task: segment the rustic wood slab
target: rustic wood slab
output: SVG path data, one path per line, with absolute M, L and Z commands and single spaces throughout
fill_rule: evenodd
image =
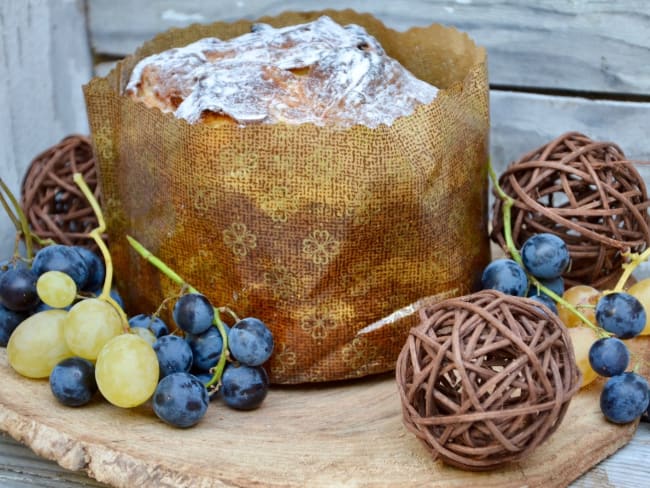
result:
M 222 0 L 214 3 L 197 0 L 170 0 L 155 2 L 144 0 L 88 0 L 89 24 L 92 45 L 98 53 L 122 56 L 133 52 L 142 42 L 171 27 L 222 20 L 254 19 L 264 15 L 273 15 L 286 10 L 320 10 L 324 8 L 342 9 L 349 8 L 372 13 L 393 28 L 402 30 L 435 22 L 458 27 L 488 49 L 490 81 L 494 84 L 519 87 L 634 94 L 650 94 L 650 65 L 639 61 L 650 57 L 650 38 L 647 27 L 650 5 L 644 0 L 619 0 L 615 2 L 550 0 L 493 1 L 449 0 L 395 0 L 391 1 L 339 0 L 320 1 L 316 0 Z
M 574 398 L 564 422 L 555 434 L 526 460 L 497 471 L 486 473 L 465 472 L 431 461 L 428 451 L 402 426 L 399 402 L 392 375 L 325 386 L 274 387 L 262 407 L 254 412 L 236 412 L 214 402 L 200 424 L 188 430 L 174 429 L 162 424 L 147 405 L 131 410 L 121 410 L 98 399 L 85 408 L 72 409 L 57 405 L 44 381 L 28 380 L 18 376 L 9 366 L 3 349 L 0 354 L 0 428 L 44 457 L 55 460 L 67 469 L 84 471 L 93 478 L 114 487 L 225 487 L 246 486 L 309 487 L 342 486 L 368 487 L 417 486 L 456 487 L 563 487 L 628 442 L 635 433 L 636 424 L 617 426 L 604 420 L 599 410 L 598 397 L 602 380 L 587 388 Z M 650 337 L 632 340 L 636 354 L 650 358 Z

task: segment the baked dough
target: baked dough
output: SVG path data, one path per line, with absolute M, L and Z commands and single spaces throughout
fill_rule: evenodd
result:
M 184 47 L 176 48 L 142 59 L 135 67 L 125 91 L 132 98 L 193 123 L 204 123 L 209 125 L 274 123 L 332 125 L 347 127 L 359 124 L 374 128 L 382 124 L 390 125 L 396 118 L 412 113 L 418 105 L 430 103 L 437 95 L 437 88 L 416 78 L 398 62 L 387 55 L 377 40 L 358 25 L 341 26 L 328 17 L 324 16 L 312 22 L 277 29 L 265 24 L 253 24 L 252 32 L 227 41 L 207 37 Z

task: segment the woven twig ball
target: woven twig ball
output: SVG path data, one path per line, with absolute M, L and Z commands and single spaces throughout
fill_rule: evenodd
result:
M 594 141 L 582 134 L 573 132 L 563 135 L 545 145 L 526 154 L 509 166 L 498 180 L 505 193 L 514 199 L 511 224 L 514 243 L 519 249 L 532 234 L 544 232 L 556 234 L 566 242 L 572 259 L 571 265 L 564 277 L 567 285 L 585 284 L 604 289 L 622 274 L 623 251 L 642 252 L 650 240 L 650 230 L 647 209 L 650 205 L 644 181 L 632 163 L 626 159 L 621 149 L 613 143 Z M 502 201 L 496 195 L 493 207 L 491 237 L 504 249 Z
M 531 299 L 506 295 L 494 290 L 485 290 L 468 296 L 446 300 L 420 310 L 421 323 L 411 330 L 397 361 L 396 376 L 401 399 L 404 423 L 432 452 L 434 458 L 467 470 L 487 470 L 524 457 L 556 430 L 565 414 L 572 396 L 579 389 L 580 379 L 568 333 L 555 314 Z
M 81 135 L 70 135 L 55 145 L 41 153 L 32 160 L 23 179 L 21 203 L 33 233 L 42 239 L 51 239 L 60 244 L 85 246 L 92 249 L 96 249 L 93 241 L 86 234 L 98 226 L 98 221 L 89 203 L 73 180 L 73 174 L 79 171 L 97 199 L 101 200 L 98 182 L 97 168 L 89 138 Z

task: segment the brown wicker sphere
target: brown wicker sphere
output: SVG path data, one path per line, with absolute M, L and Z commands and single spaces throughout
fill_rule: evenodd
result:
M 582 134 L 573 132 L 563 135 L 545 145 L 526 154 L 509 166 L 499 179 L 500 186 L 515 202 L 512 208 L 512 233 L 515 246 L 519 249 L 530 236 L 543 232 L 555 234 L 565 240 L 571 256 L 571 265 L 564 278 L 567 285 L 585 284 L 598 288 L 607 288 L 622 274 L 623 251 L 642 252 L 650 241 L 650 230 L 647 210 L 650 205 L 644 181 L 632 163 L 626 159 L 620 148 L 612 143 L 594 141 Z M 503 202 L 495 195 L 492 218 L 492 239 L 506 250 L 503 229 Z
M 510 296 L 494 290 L 484 290 L 471 295 L 446 300 L 420 310 L 421 323 L 411 330 L 397 361 L 396 376 L 401 399 L 404 423 L 432 452 L 434 458 L 467 470 L 487 470 L 523 458 L 555 431 L 562 421 L 572 396 L 579 389 L 580 378 L 567 330 L 555 315 L 539 303 L 526 298 Z
M 81 135 L 71 135 L 35 157 L 29 165 L 22 184 L 22 207 L 34 234 L 43 239 L 51 239 L 57 243 L 69 245 L 81 245 L 94 250 L 97 248 L 92 240 L 86 234 L 98 226 L 98 221 L 89 203 L 73 180 L 73 174 L 79 171 L 97 199 L 101 200 L 98 182 L 97 168 L 89 138 Z

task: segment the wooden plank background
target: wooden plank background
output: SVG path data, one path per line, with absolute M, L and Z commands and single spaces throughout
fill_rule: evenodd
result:
M 650 3 L 645 0 L 510 0 L 391 0 L 288 0 L 221 0 L 208 2 L 200 0 L 0 0 L 0 124 L 0 175 L 16 191 L 28 163 L 34 156 L 68 134 L 88 131 L 80 86 L 115 59 L 131 52 L 140 44 L 162 30 L 195 22 L 227 21 L 278 13 L 284 10 L 310 10 L 328 8 L 351 8 L 372 13 L 397 30 L 437 22 L 459 27 L 488 49 L 491 89 L 491 155 L 498 172 L 523 153 L 567 131 L 576 129 L 596 139 L 618 142 L 630 159 L 650 160 Z M 13 441 L 0 436 L 0 486 L 14 488 L 25 486 L 99 486 L 81 476 L 64 472 L 51 463 L 39 459 Z M 624 450 L 573 484 L 581 488 L 600 486 L 640 487 L 650 473 L 639 469 L 650 454 L 650 429 L 642 424 L 634 440 Z M 0 217 L 0 258 L 11 250 L 12 233 L 7 219 Z M 650 168 L 642 170 L 646 181 L 650 183 Z

